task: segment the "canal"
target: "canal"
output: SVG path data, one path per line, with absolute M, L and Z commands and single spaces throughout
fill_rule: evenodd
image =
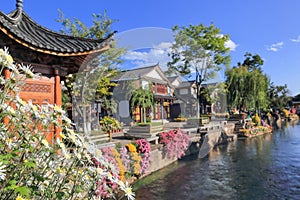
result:
M 240 200 L 245 199 L 253 200 L 266 199 L 270 200 L 277 199 L 300 199 L 300 124 L 293 125 L 289 125 L 280 130 L 275 130 L 274 133 L 249 139 L 238 139 L 237 141 L 216 147 L 205 158 L 199 159 L 195 156 L 191 156 L 181 160 L 139 181 L 135 186 L 137 200 L 203 200 L 236 199 Z

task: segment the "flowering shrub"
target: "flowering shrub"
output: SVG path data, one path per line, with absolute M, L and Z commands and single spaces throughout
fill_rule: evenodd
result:
M 100 120 L 101 129 L 106 133 L 108 133 L 121 129 L 121 127 L 120 122 L 116 119 L 112 117 L 106 116 L 104 118 Z
M 256 112 L 255 116 L 252 117 L 252 122 L 256 125 L 260 125 L 260 122 L 261 120 L 257 113 Z
M 283 111 L 284 117 L 288 117 L 290 113 L 289 110 L 285 109 L 283 109 Z
M 272 130 L 271 129 L 271 127 L 261 126 L 255 126 L 251 127 L 249 131 L 251 135 L 252 134 L 256 134 L 260 132 L 264 132 Z
M 140 155 L 137 152 L 136 146 L 134 144 L 130 143 L 128 144 L 126 144 L 126 146 L 128 149 L 129 153 L 131 157 L 132 164 L 131 169 L 131 173 L 138 176 L 139 175 L 140 175 L 141 166 L 140 163 L 142 159 Z
M 122 146 L 119 151 L 120 151 L 120 157 L 122 161 L 122 163 L 124 166 L 126 170 L 124 171 L 129 171 L 130 169 L 130 164 L 131 160 L 130 159 L 130 154 L 129 156 L 128 151 L 126 147 L 124 146 Z
M 20 85 L 24 84 L 23 78 L 27 76 L 31 78 L 35 76 L 30 69 L 22 65 L 16 66 L 7 49 L 0 49 L 0 61 L 1 73 L 5 68 L 11 71 L 10 79 L 6 79 L 0 76 L 0 82 L 2 86 L 0 89 L 0 98 L 1 102 L 0 107 L 0 193 L 1 199 L 22 199 L 26 198 L 35 199 L 75 199 L 114 198 L 116 191 L 121 192 L 129 199 L 133 199 L 134 195 L 128 185 L 119 180 L 119 178 L 113 175 L 117 172 L 117 167 L 108 161 L 103 155 L 99 155 L 94 147 L 86 144 L 85 139 L 69 128 L 71 121 L 65 116 L 65 112 L 58 106 L 48 105 L 47 107 L 43 106 L 34 105 L 30 102 L 25 102 L 19 98 Z M 50 129 L 57 126 L 61 131 L 55 141 Z M 74 144 L 72 152 L 60 138 L 66 139 Z M 107 194 L 101 194 L 100 187 L 109 187 Z M 105 183 L 110 181 L 110 185 Z
M 178 130 L 171 130 L 167 132 L 163 132 L 159 134 L 160 138 L 160 143 L 165 145 L 167 157 L 172 158 L 177 157 L 175 158 L 180 158 L 185 155 L 185 152 L 188 148 L 190 141 L 190 140 L 189 136 L 180 129 L 176 129 Z
M 143 139 L 140 139 L 135 141 L 135 142 L 138 146 L 138 151 L 141 153 L 142 157 L 141 164 L 141 168 L 140 173 L 143 174 L 144 174 L 149 167 L 150 167 L 151 155 L 150 156 L 151 148 L 150 144 L 147 140 Z
M 114 148 L 115 147 L 107 147 L 101 149 L 101 153 L 108 163 L 112 164 L 112 165 L 116 166 L 115 171 L 110 174 L 117 179 L 118 177 L 124 182 L 126 182 L 126 178 L 130 178 L 144 174 L 150 165 L 150 158 L 151 160 L 150 153 L 151 149 L 150 147 L 150 143 L 144 139 L 140 139 L 132 143 L 127 144 L 124 146 L 118 145 Z M 116 185 L 103 179 L 102 182 L 106 183 L 101 185 L 96 189 L 99 194 L 104 197 L 110 197 L 108 192 L 109 188 L 117 187 Z M 103 168 L 99 162 L 95 162 L 95 165 L 99 168 Z

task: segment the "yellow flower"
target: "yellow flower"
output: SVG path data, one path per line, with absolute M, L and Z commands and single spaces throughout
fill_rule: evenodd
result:
M 132 144 L 130 143 L 126 145 L 126 146 L 130 152 L 137 152 L 136 147 Z
M 36 105 L 33 105 L 32 107 L 34 111 L 38 111 L 38 109 Z
M 26 102 L 21 99 L 19 99 L 19 103 L 23 106 L 26 106 L 28 104 Z
M 76 143 L 76 140 L 74 132 L 72 133 L 73 132 L 69 132 L 69 137 L 72 141 L 72 142 Z
M 71 157 L 71 155 L 67 153 L 64 155 L 66 159 L 70 159 Z
M 62 139 L 63 137 L 63 139 L 67 137 L 61 132 L 60 135 Z
M 26 199 L 22 198 L 22 196 L 18 195 L 16 199 L 17 200 L 24 200 Z
M 9 110 L 10 114 L 15 115 L 16 114 L 15 110 L 11 107 L 9 107 Z
M 47 140 L 45 139 L 42 140 L 42 144 L 43 144 L 47 147 L 49 147 L 49 144 Z
M 7 59 L 9 63 L 13 63 L 14 61 L 11 55 L 7 55 L 6 58 Z
M 59 173 L 63 173 L 64 171 L 64 170 L 60 168 L 56 168 L 56 172 Z
M 100 168 L 98 168 L 96 169 L 97 173 L 98 174 L 102 174 L 103 172 L 104 171 Z
M 64 113 L 64 110 L 62 110 L 62 107 L 58 105 L 55 105 L 54 109 L 57 113 L 62 114 Z

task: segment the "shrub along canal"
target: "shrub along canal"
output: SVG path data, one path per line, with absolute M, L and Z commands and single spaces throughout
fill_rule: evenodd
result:
M 239 139 L 236 141 L 216 147 L 204 158 L 200 159 L 196 156 L 187 157 L 141 180 L 135 184 L 136 196 L 136 200 L 160 200 L 177 199 L 196 200 L 207 199 L 211 200 L 218 199 L 284 199 L 300 199 L 300 123 L 293 126 L 288 124 L 286 127 L 280 130 L 274 130 L 273 134 L 269 134 L 247 139 Z

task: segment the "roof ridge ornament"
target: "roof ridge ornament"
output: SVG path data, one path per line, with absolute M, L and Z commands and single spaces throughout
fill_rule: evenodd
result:
M 19 10 L 23 10 L 23 0 L 17 0 L 16 3 L 16 8 Z

